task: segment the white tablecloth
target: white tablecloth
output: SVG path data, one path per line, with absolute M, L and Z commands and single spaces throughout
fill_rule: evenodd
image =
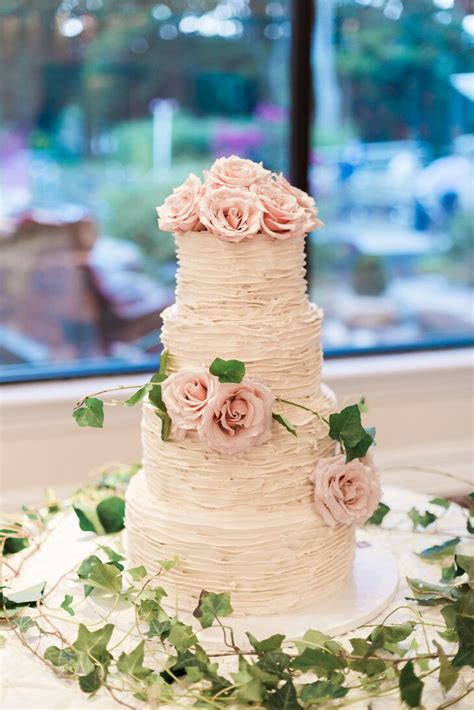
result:
M 385 491 L 384 499 L 392 509 L 381 528 L 370 526 L 359 531 L 359 540 L 381 542 L 391 550 L 399 562 L 400 580 L 398 592 L 390 607 L 377 621 L 381 620 L 389 611 L 403 605 L 390 619 L 390 623 L 398 623 L 420 613 L 439 618 L 438 607 L 421 607 L 415 604 L 409 608 L 404 596 L 412 596 L 404 579 L 408 576 L 438 582 L 439 567 L 423 561 L 413 553 L 456 536 L 466 537 L 466 517 L 454 503 L 429 530 L 415 533 L 405 513 L 414 505 L 422 511 L 430 508 L 439 514 L 442 509 L 429 505 L 427 496 L 402 489 L 391 488 Z M 3 710 L 23 709 L 28 710 L 77 710 L 94 707 L 104 710 L 121 707 L 103 691 L 91 698 L 81 693 L 77 685 L 57 677 L 18 642 L 12 632 L 0 631 L 6 638 L 6 643 L 0 654 L 2 685 L 0 704 Z M 14 586 L 20 589 L 48 579 L 48 588 L 65 572 L 97 549 L 97 537 L 79 531 L 75 515 L 69 515 L 58 520 L 56 529 L 38 553 L 29 558 Z M 471 670 L 466 668 L 446 699 L 434 675 L 426 678 L 423 699 L 424 707 L 428 710 L 436 708 L 448 699 L 459 695 Z M 398 693 L 372 700 L 372 709 L 401 708 Z M 459 709 L 472 708 L 473 694 L 452 706 Z M 59 604 L 68 590 L 66 581 L 55 592 Z M 420 653 L 426 652 L 426 640 L 420 630 L 415 636 L 420 645 Z M 367 636 L 370 629 L 361 629 L 360 633 L 349 634 Z M 366 701 L 350 707 L 366 709 Z M 438 635 L 429 633 L 428 643 Z M 70 634 L 74 639 L 76 630 L 75 626 Z M 431 644 L 430 651 L 436 650 Z M 143 707 L 138 701 L 132 701 Z

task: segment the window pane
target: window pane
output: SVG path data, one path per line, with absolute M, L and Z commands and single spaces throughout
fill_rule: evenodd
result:
M 166 2 L 98 0 L 10 0 L 0 10 L 0 196 L 1 299 L 0 370 L 5 377 L 37 377 L 155 367 L 157 359 L 160 311 L 173 300 L 175 263 L 173 238 L 157 230 L 155 207 L 190 171 L 199 172 L 218 155 L 235 153 L 261 161 L 276 171 L 287 169 L 288 62 L 290 33 L 288 3 L 257 0 L 175 0 Z
M 327 226 L 312 237 L 312 297 L 325 308 L 325 343 L 327 352 L 449 344 L 468 341 L 472 333 L 474 149 L 474 68 L 473 64 L 474 16 L 466 14 L 469 3 L 439 0 L 318 0 L 313 62 L 315 82 L 316 107 L 309 180 Z

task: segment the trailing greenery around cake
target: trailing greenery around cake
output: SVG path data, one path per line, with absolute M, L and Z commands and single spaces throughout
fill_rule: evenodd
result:
M 471 614 L 474 601 L 474 558 L 462 549 L 459 536 L 428 547 L 417 553 L 421 560 L 439 568 L 439 583 L 408 579 L 411 603 L 426 608 L 439 608 L 442 616 L 426 619 L 413 607 L 405 607 L 408 618 L 401 623 L 392 623 L 392 614 L 344 642 L 310 628 L 300 640 L 288 639 L 277 631 L 269 638 L 258 639 L 248 632 L 246 648 L 238 646 L 225 619 L 232 613 L 232 596 L 215 590 L 203 590 L 193 614 L 199 626 L 193 628 L 178 612 L 163 606 L 167 594 L 160 582 L 181 560 L 161 560 L 158 573 L 150 577 L 143 565 L 128 568 L 115 535 L 123 526 L 123 510 L 109 501 L 123 498 L 125 487 L 139 466 L 109 468 L 66 502 L 57 501 L 51 493 L 45 506 L 37 509 L 24 508 L 17 522 L 3 523 L 0 544 L 9 568 L 0 595 L 1 632 L 0 645 L 6 653 L 13 634 L 34 657 L 62 679 L 77 684 L 78 690 L 91 696 L 102 689 L 124 707 L 154 707 L 164 704 L 179 708 L 185 703 L 197 708 L 256 707 L 272 710 L 324 707 L 344 707 L 356 702 L 369 705 L 374 698 L 398 695 L 400 704 L 416 709 L 424 704 L 425 679 L 435 675 L 444 694 L 451 691 L 463 667 L 474 667 L 474 621 Z M 28 558 L 38 551 L 51 532 L 53 518 L 67 514 L 73 508 L 81 529 L 98 533 L 97 550 L 50 587 L 43 579 L 28 589 L 13 591 L 11 586 Z M 424 512 L 412 509 L 408 515 L 418 535 L 450 510 L 451 502 L 441 498 L 431 499 L 432 519 L 428 521 Z M 104 617 L 91 623 L 82 611 L 85 600 L 99 596 Z M 474 684 L 467 678 L 462 687 L 437 708 L 451 707 L 474 691 Z M 222 650 L 201 641 L 199 629 L 218 628 L 222 635 Z M 119 605 L 125 614 L 130 609 L 135 622 L 125 631 L 113 612 Z M 66 579 L 70 590 L 59 603 L 51 603 L 51 591 Z M 418 630 L 436 635 L 425 651 L 415 637 Z M 381 524 L 391 510 L 381 503 L 372 519 L 372 524 Z M 67 621 L 68 634 L 58 628 L 57 620 Z M 467 529 L 472 529 L 472 516 L 466 511 Z M 12 541 L 23 541 L 18 548 Z

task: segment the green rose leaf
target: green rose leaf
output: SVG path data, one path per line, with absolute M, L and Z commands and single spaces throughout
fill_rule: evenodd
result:
M 73 596 L 68 594 L 66 594 L 61 604 L 60 603 L 60 608 L 61 608 L 66 611 L 69 615 L 74 616 L 75 612 L 73 608 L 72 609 L 71 604 L 73 601 Z
M 145 643 L 143 640 L 129 653 L 122 652 L 117 663 L 117 667 L 119 671 L 139 680 L 143 680 L 149 676 L 153 671 L 143 665 L 144 659 L 144 647 Z
M 374 512 L 371 517 L 367 520 L 367 524 L 377 525 L 381 525 L 385 517 L 390 511 L 390 507 L 383 502 L 379 502 L 377 509 Z
M 372 434 L 362 426 L 361 419 L 361 412 L 359 406 L 356 404 L 347 407 L 338 413 L 334 413 L 329 416 L 329 436 L 342 444 L 345 450 L 347 462 L 357 458 L 361 458 L 365 456 L 370 446 L 375 442 Z
M 160 358 L 159 369 L 159 374 L 166 376 L 166 372 L 168 364 L 169 356 L 169 351 L 166 349 L 164 349 L 161 354 Z
M 171 420 L 169 416 L 165 413 L 161 411 L 157 410 L 156 412 L 157 416 L 161 419 L 162 424 L 161 429 L 161 438 L 164 442 L 168 440 L 171 426 Z
M 264 707 L 268 710 L 298 710 L 302 707 L 297 698 L 296 690 L 292 681 L 289 680 L 280 688 L 268 696 Z
M 282 643 L 285 639 L 285 636 L 281 634 L 276 634 L 269 637 L 259 642 L 250 632 L 245 632 L 252 646 L 258 654 L 266 653 L 266 652 L 278 650 L 281 648 Z
M 429 511 L 425 511 L 422 515 L 419 510 L 414 507 L 413 506 L 407 514 L 413 524 L 413 529 L 415 529 L 419 526 L 425 528 L 427 527 L 439 517 Z
M 457 681 L 459 674 L 459 669 L 454 667 L 450 662 L 445 653 L 441 645 L 435 640 L 433 642 L 438 652 L 438 658 L 440 663 L 439 680 L 440 684 L 445 692 L 449 691 Z
M 324 704 L 329 702 L 334 699 L 342 698 L 348 693 L 348 689 L 328 681 L 316 681 L 316 682 L 303 686 L 301 691 L 300 698 L 305 704 L 313 705 Z
M 230 594 L 226 592 L 218 594 L 202 590 L 199 599 L 198 605 L 194 611 L 193 616 L 198 619 L 203 628 L 208 628 L 212 626 L 217 617 L 224 617 L 232 614 L 233 610 L 230 601 Z
M 124 499 L 117 496 L 111 496 L 101 501 L 97 506 L 97 514 L 104 531 L 108 534 L 118 532 L 124 528 L 125 503 Z
M 297 436 L 296 428 L 283 414 L 272 413 L 272 418 L 286 429 L 290 433 L 295 436 Z
M 361 440 L 354 446 L 345 446 L 346 456 L 346 463 L 355 459 L 362 458 L 366 455 L 369 448 L 374 442 L 374 438 L 366 431 Z
M 136 391 L 132 396 L 125 400 L 124 404 L 127 406 L 133 406 L 138 403 L 142 401 L 148 393 L 152 387 L 151 383 L 147 383 Z
M 83 427 L 88 426 L 96 428 L 102 428 L 104 421 L 104 406 L 102 400 L 94 397 L 86 397 L 80 406 L 73 411 L 73 417 L 79 426 Z
M 224 360 L 220 358 L 216 358 L 210 366 L 209 370 L 212 375 L 216 376 L 221 383 L 240 383 L 245 375 L 245 364 L 241 361 L 232 359 L 230 360 Z
M 416 675 L 414 671 L 414 666 L 412 661 L 408 661 L 404 666 L 400 674 L 399 681 L 400 696 L 402 701 L 406 703 L 409 707 L 416 708 L 421 705 L 421 701 L 424 683 Z
M 161 413 L 166 413 L 167 409 L 165 404 L 162 398 L 162 391 L 161 384 L 157 383 L 153 384 L 148 394 L 149 400 Z
M 425 560 L 432 561 L 437 561 L 447 556 L 453 556 L 456 547 L 460 541 L 460 537 L 455 537 L 439 545 L 436 545 L 426 548 L 416 555 Z

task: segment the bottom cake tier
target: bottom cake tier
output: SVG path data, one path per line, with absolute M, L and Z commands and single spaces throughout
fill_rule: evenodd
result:
M 235 517 L 221 511 L 190 511 L 175 505 L 164 504 L 151 495 L 143 472 L 139 472 L 131 481 L 126 496 L 126 524 L 125 543 L 128 562 L 133 565 L 143 565 L 151 575 L 159 570 L 159 561 L 179 556 L 181 563 L 160 578 L 160 583 L 167 591 L 169 604 L 183 611 L 191 611 L 196 607 L 201 589 L 216 592 L 230 591 L 232 605 L 236 614 L 257 616 L 313 606 L 320 600 L 325 599 L 342 586 L 351 574 L 355 547 L 354 527 L 341 525 L 330 527 L 324 526 L 310 503 L 303 502 L 298 510 L 273 512 L 261 518 L 240 512 Z

